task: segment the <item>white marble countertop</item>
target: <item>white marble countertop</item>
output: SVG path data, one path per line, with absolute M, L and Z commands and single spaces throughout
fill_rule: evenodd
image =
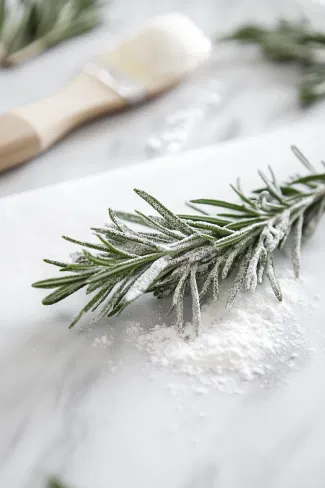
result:
M 235 138 L 258 134 L 270 129 L 304 119 L 318 121 L 325 117 L 325 102 L 305 111 L 300 110 L 296 102 L 295 93 L 296 74 L 294 69 L 271 65 L 263 61 L 255 49 L 229 47 L 220 51 L 216 45 L 214 57 L 206 66 L 175 90 L 144 106 L 109 118 L 104 118 L 74 132 L 49 151 L 28 164 L 0 176 L 0 197 L 65 180 L 77 178 L 108 169 L 138 162 L 152 156 L 153 152 L 148 150 L 147 144 L 152 134 L 166 131 L 166 117 L 185 110 L 204 112 L 194 123 L 188 139 L 180 146 L 182 151 Z M 298 16 L 304 5 L 307 12 L 319 20 L 318 9 L 313 1 L 281 0 L 166 0 L 162 2 L 147 0 L 117 0 L 107 9 L 107 23 L 101 28 L 83 37 L 66 43 L 19 68 L 0 72 L 0 111 L 4 111 L 41 98 L 53 93 L 67 82 L 93 54 L 105 50 L 106 45 L 129 29 L 134 29 L 152 16 L 173 11 L 180 11 L 188 15 L 211 37 L 217 32 L 224 32 L 240 22 L 256 20 L 270 22 L 280 15 Z
M 322 282 L 325 271 L 323 222 L 313 239 L 304 245 L 302 257 L 302 281 L 298 283 L 302 308 L 295 303 L 286 331 L 297 322 L 304 344 L 296 350 L 297 363 L 291 369 L 287 358 L 275 357 L 274 368 L 263 376 L 248 382 L 237 380 L 242 394 L 228 394 L 200 382 L 200 377 L 184 375 L 170 367 L 161 368 L 150 361 L 150 354 L 135 347 L 135 340 L 124 334 L 129 325 L 138 323 L 146 330 L 154 324 L 171 322 L 168 301 L 158 302 L 150 296 L 136 302 L 119 317 L 105 320 L 75 335 L 67 326 L 85 301 L 84 293 L 51 307 L 43 307 L 39 301 L 46 294 L 29 286 L 33 281 L 55 275 L 55 271 L 41 261 L 41 256 L 61 260 L 75 247 L 59 237 L 62 233 L 85 240 L 91 225 L 105 221 L 108 205 L 126 210 L 147 208 L 131 190 L 136 185 L 160 197 L 174 209 L 185 210 L 184 202 L 194 195 L 230 197 L 229 181 L 234 181 L 244 162 L 246 169 L 241 176 L 244 189 L 258 183 L 257 169 L 271 164 L 277 174 L 283 176 L 297 171 L 297 164 L 288 148 L 288 140 L 299 140 L 304 151 L 315 163 L 324 155 L 323 126 L 306 129 L 302 126 L 261 137 L 202 149 L 173 158 L 166 158 L 76 181 L 0 199 L 1 230 L 0 359 L 0 486 L 7 488 L 42 488 L 49 473 L 59 475 L 74 488 L 304 488 L 323 488 L 325 479 L 324 420 L 324 302 L 325 292 Z M 273 306 L 281 314 L 281 304 L 271 295 L 273 305 L 258 314 L 271 314 L 272 327 L 277 327 Z M 291 274 L 289 257 L 276 256 L 277 271 Z M 267 291 L 268 286 L 250 297 L 253 301 Z M 222 304 L 214 314 L 226 319 Z M 284 288 L 284 303 L 292 287 L 292 283 Z M 112 341 L 104 344 L 100 339 L 108 334 Z M 290 349 L 290 336 L 284 331 L 284 338 Z M 223 171 L 217 174 L 218 163 L 222 164 Z M 90 324 L 87 316 L 83 325 Z
M 53 311 L 39 305 L 39 296 L 30 286 L 45 248 L 54 252 L 62 220 L 72 231 L 81 229 L 81 214 L 87 223 L 106 214 L 106 194 L 103 189 L 99 196 L 93 190 L 91 206 L 79 192 L 80 209 L 66 217 L 64 206 L 57 209 L 50 198 L 45 200 L 44 212 L 39 212 L 38 202 L 26 194 L 26 212 L 15 197 L 2 200 L 2 217 L 11 240 L 2 239 L 3 256 L 1 269 L 9 278 L 0 294 L 1 309 L 0 316 L 1 379 L 0 398 L 0 485 L 6 488 L 44 488 L 44 481 L 50 473 L 62 475 L 75 488 L 324 488 L 324 360 L 322 351 L 291 377 L 291 382 L 273 390 L 247 386 L 246 395 L 236 397 L 215 393 L 201 397 L 191 391 L 180 400 L 187 407 L 181 412 L 177 395 L 166 395 L 166 381 L 171 381 L 168 372 L 159 374 L 158 381 L 152 381 L 147 370 L 132 360 L 127 348 L 117 346 L 113 361 L 125 360 L 117 374 L 111 374 L 105 348 L 89 347 L 95 336 L 105 332 L 105 325 L 87 335 L 73 336 L 66 328 L 72 309 L 64 306 Z M 204 145 L 262 133 L 295 122 L 322 122 L 325 118 L 325 104 L 321 103 L 306 111 L 299 110 L 295 97 L 295 70 L 265 64 L 254 49 L 241 50 L 229 48 L 225 54 L 217 51 L 207 66 L 175 90 L 143 107 L 95 122 L 75 132 L 46 154 L 23 166 L 0 176 L 0 197 L 136 163 L 151 156 L 146 144 L 151 135 L 165 130 L 167 117 L 186 109 L 200 110 L 209 106 L 192 130 L 190 139 L 180 147 L 181 151 Z M 255 19 L 270 21 L 281 12 L 287 13 L 298 3 L 275 0 L 166 0 L 159 2 L 148 0 L 117 0 L 108 12 L 108 26 L 81 38 L 63 45 L 21 68 L 0 73 L 0 110 L 6 110 L 48 95 L 63 85 L 91 54 L 101 50 L 107 39 L 115 38 L 124 29 L 136 26 L 152 15 L 177 10 L 188 14 L 210 35 L 240 21 Z M 324 236 L 320 233 L 306 253 L 305 266 L 316 274 L 319 268 L 314 256 L 323 249 Z M 322 331 L 323 316 L 320 309 L 314 313 L 314 322 Z M 158 310 L 149 303 L 146 313 L 154 317 Z M 68 202 L 70 197 L 62 188 L 62 200 Z M 322 152 L 317 131 L 317 155 Z M 21 250 L 21 238 L 25 239 L 25 255 Z M 207 416 L 206 421 L 199 417 L 203 409 Z M 304 317 L 304 324 L 307 328 L 311 318 Z M 313 144 L 309 138 L 307 146 L 312 150 Z M 173 422 L 179 426 L 179 431 L 173 430 Z M 117 189 L 114 197 L 119 203 Z

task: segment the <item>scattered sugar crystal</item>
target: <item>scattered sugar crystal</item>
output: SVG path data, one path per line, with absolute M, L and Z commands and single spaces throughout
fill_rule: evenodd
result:
M 95 338 L 92 345 L 95 347 L 99 346 L 100 347 L 106 347 L 106 348 L 110 347 L 113 343 L 113 338 L 110 336 L 106 334 L 102 336 Z

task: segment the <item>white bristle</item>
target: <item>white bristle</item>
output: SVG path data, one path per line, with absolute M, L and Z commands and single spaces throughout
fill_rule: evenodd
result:
M 205 61 L 211 53 L 211 42 L 197 26 L 185 15 L 178 13 L 171 13 L 154 19 L 137 32 L 118 45 L 111 51 L 104 54 L 101 59 L 106 65 L 115 68 L 120 72 L 141 83 L 148 88 L 156 90 L 162 89 L 174 80 L 182 77 Z
M 178 13 L 173 13 L 156 18 L 141 31 L 135 35 L 132 41 L 132 45 L 134 48 L 134 53 L 140 56 L 158 73 L 171 75 L 184 73 L 193 69 L 204 61 L 209 57 L 211 50 L 211 42 L 203 33 L 189 18 L 182 14 Z

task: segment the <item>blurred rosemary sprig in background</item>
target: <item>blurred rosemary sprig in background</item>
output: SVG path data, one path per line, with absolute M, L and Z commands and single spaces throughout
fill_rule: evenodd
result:
M 101 20 L 101 4 L 99 0 L 0 0 L 0 63 L 4 66 L 20 64 L 52 47 L 61 42 L 89 31 L 99 24 Z
M 51 477 L 48 481 L 46 487 L 47 488 L 68 488 L 66 484 L 63 484 L 63 482 L 57 478 L 55 477 Z
M 221 38 L 222 41 L 237 41 L 244 44 L 253 44 L 258 45 L 266 58 L 274 62 L 283 63 L 294 64 L 298 65 L 301 71 L 301 76 L 298 82 L 298 90 L 299 100 L 302 106 L 306 106 L 316 101 L 325 95 L 325 32 L 318 32 L 313 29 L 309 22 L 305 20 L 298 22 L 292 22 L 284 20 L 280 20 L 274 27 L 265 27 L 257 25 L 246 25 L 239 28 L 232 33 Z

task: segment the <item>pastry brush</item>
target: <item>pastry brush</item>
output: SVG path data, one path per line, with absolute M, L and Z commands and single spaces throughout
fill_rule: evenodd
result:
M 0 171 L 18 165 L 44 151 L 73 129 L 99 116 L 119 110 L 130 105 L 137 104 L 160 94 L 181 82 L 184 77 L 208 58 L 211 50 L 211 42 L 191 20 L 182 14 L 172 13 L 154 19 L 139 31 L 120 42 L 114 47 L 86 64 L 79 74 L 72 79 L 69 84 L 54 95 L 44 99 L 0 115 Z

